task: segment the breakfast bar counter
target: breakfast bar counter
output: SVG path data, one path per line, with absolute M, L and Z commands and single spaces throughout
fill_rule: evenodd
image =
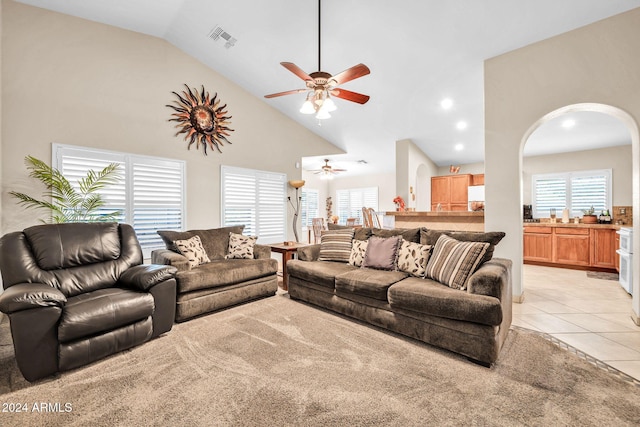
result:
M 443 230 L 468 231 L 484 231 L 484 211 L 479 211 L 391 211 L 385 212 L 385 216 L 392 217 L 396 228 L 408 228 L 425 227 L 430 229 Z

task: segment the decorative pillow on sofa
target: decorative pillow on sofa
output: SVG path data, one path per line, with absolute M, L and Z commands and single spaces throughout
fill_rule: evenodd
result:
M 465 290 L 469 278 L 480 264 L 490 244 L 483 242 L 461 242 L 446 235 L 442 235 L 438 238 L 428 262 L 425 274 L 426 277 L 447 285 L 452 288 L 456 289 Z
M 212 260 L 217 260 L 224 259 L 228 251 L 229 237 L 230 232 L 238 234 L 242 234 L 245 225 L 238 225 L 218 228 L 197 230 L 182 231 L 166 230 L 158 230 L 157 232 L 165 244 L 167 249 L 179 253 L 174 244 L 175 240 L 186 240 L 196 235 L 200 237 L 202 244 L 206 251 L 208 257 Z
M 369 239 L 362 267 L 385 270 L 395 270 L 396 266 L 396 261 L 399 247 L 402 240 L 402 236 L 396 236 L 384 238 L 376 236 L 371 236 Z
M 333 261 L 348 262 L 350 258 L 354 230 L 352 229 L 323 230 L 321 236 L 320 250 L 318 260 L 321 261 Z
M 363 263 L 366 251 L 368 244 L 368 240 L 359 240 L 354 238 L 352 245 L 349 261 L 349 264 L 357 267 L 361 267 Z
M 455 239 L 460 241 L 477 242 L 482 242 L 489 243 L 490 245 L 481 262 L 481 264 L 492 259 L 495 247 L 502 239 L 506 234 L 503 232 L 467 232 L 457 231 L 437 230 L 427 229 L 423 228 L 420 232 L 420 243 L 422 244 L 435 245 L 439 237 L 444 234 Z
M 254 236 L 246 236 L 230 232 L 229 238 L 228 252 L 224 259 L 254 259 L 254 248 L 257 238 Z
M 410 242 L 403 239 L 398 251 L 397 264 L 397 270 L 408 273 L 413 276 L 420 277 L 424 277 L 425 271 L 432 246 L 428 245 L 422 245 L 418 243 Z
M 174 241 L 174 244 L 180 254 L 186 257 L 188 260 L 190 267 L 194 267 L 204 263 L 207 263 L 211 261 L 203 247 L 201 240 L 199 236 L 194 236 L 186 240 L 178 240 Z

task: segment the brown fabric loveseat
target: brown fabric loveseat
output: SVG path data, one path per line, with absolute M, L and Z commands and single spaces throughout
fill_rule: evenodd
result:
M 431 246 L 430 251 L 434 251 L 439 238 L 444 235 L 463 242 L 487 242 L 489 246 L 478 267 L 468 278 L 464 290 L 454 288 L 424 276 L 416 277 L 405 271 L 396 269 L 383 270 L 352 265 L 353 252 L 349 261 L 322 260 L 322 243 L 298 249 L 298 259 L 287 263 L 289 278 L 289 294 L 292 299 L 304 301 L 368 323 L 466 356 L 475 363 L 490 366 L 497 358 L 510 326 L 512 317 L 511 260 L 492 258 L 493 248 L 505 233 L 476 233 L 446 232 L 423 229 L 401 230 L 363 229 L 356 230 L 352 244 L 367 240 L 370 246 L 373 238 L 401 235 L 404 241 Z
M 230 233 L 241 234 L 245 226 L 234 226 L 221 228 L 180 232 L 170 231 L 158 231 L 166 245 L 166 249 L 152 251 L 152 263 L 171 265 L 178 269 L 176 274 L 177 288 L 176 313 L 175 318 L 176 322 L 181 322 L 197 316 L 260 298 L 274 295 L 277 290 L 277 261 L 271 258 L 271 249 L 267 246 L 253 245 L 253 259 L 227 259 Z M 191 267 L 188 259 L 177 251 L 174 242 L 191 238 L 198 235 L 210 261 Z

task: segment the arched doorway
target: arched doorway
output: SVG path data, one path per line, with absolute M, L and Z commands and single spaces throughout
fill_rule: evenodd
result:
M 640 189 L 638 183 L 638 174 L 640 174 L 640 161 L 638 153 L 640 153 L 640 137 L 638 125 L 630 115 L 621 109 L 609 105 L 593 103 L 580 103 L 566 106 L 555 110 L 545 115 L 535 122 L 527 131 L 523 137 L 520 144 L 519 153 L 520 170 L 522 173 L 522 167 L 524 147 L 531 136 L 539 127 L 553 119 L 568 113 L 583 111 L 597 112 L 609 115 L 621 121 L 627 128 L 631 136 L 632 144 L 632 160 L 633 164 L 632 169 L 632 191 L 634 215 L 634 246 L 639 248 L 640 234 L 640 224 L 638 224 L 638 209 L 640 209 Z M 640 311 L 640 255 L 637 250 L 633 255 L 632 263 L 633 277 L 632 315 L 636 324 L 640 324 L 640 319 L 637 318 Z M 522 201 L 523 195 L 522 184 L 520 187 L 520 198 Z M 520 292 L 523 296 L 524 287 Z

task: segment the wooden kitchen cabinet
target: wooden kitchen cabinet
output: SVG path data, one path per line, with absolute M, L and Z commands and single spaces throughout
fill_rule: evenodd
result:
M 616 230 L 612 228 L 590 227 L 574 227 L 563 225 L 530 225 L 524 226 L 523 245 L 523 260 L 527 262 L 587 269 L 612 270 L 619 267 L 619 260 L 616 251 L 618 244 Z
M 454 175 L 431 177 L 431 203 L 433 212 L 436 210 L 439 203 L 443 211 L 468 211 L 468 186 L 470 186 L 472 181 L 472 175 L 468 174 Z
M 524 227 L 524 251 L 523 258 L 525 261 L 548 262 L 552 262 L 552 229 L 549 227 Z
M 616 241 L 616 230 L 610 229 L 599 229 L 591 228 L 592 254 L 591 265 L 596 267 L 609 268 L 616 268 L 616 259 L 617 253 L 615 252 L 617 248 Z
M 558 227 L 554 229 L 553 248 L 553 262 L 561 264 L 566 264 L 580 266 L 590 266 L 590 230 L 587 228 L 574 228 Z
M 615 256 L 614 254 L 615 262 L 615 267 L 617 272 L 619 273 L 620 271 L 620 256 L 616 251 L 620 246 L 620 236 L 616 231 L 615 236 L 615 241 L 614 250 Z
M 473 175 L 472 176 L 472 181 L 471 185 L 473 186 L 484 185 L 484 174 L 475 174 Z

